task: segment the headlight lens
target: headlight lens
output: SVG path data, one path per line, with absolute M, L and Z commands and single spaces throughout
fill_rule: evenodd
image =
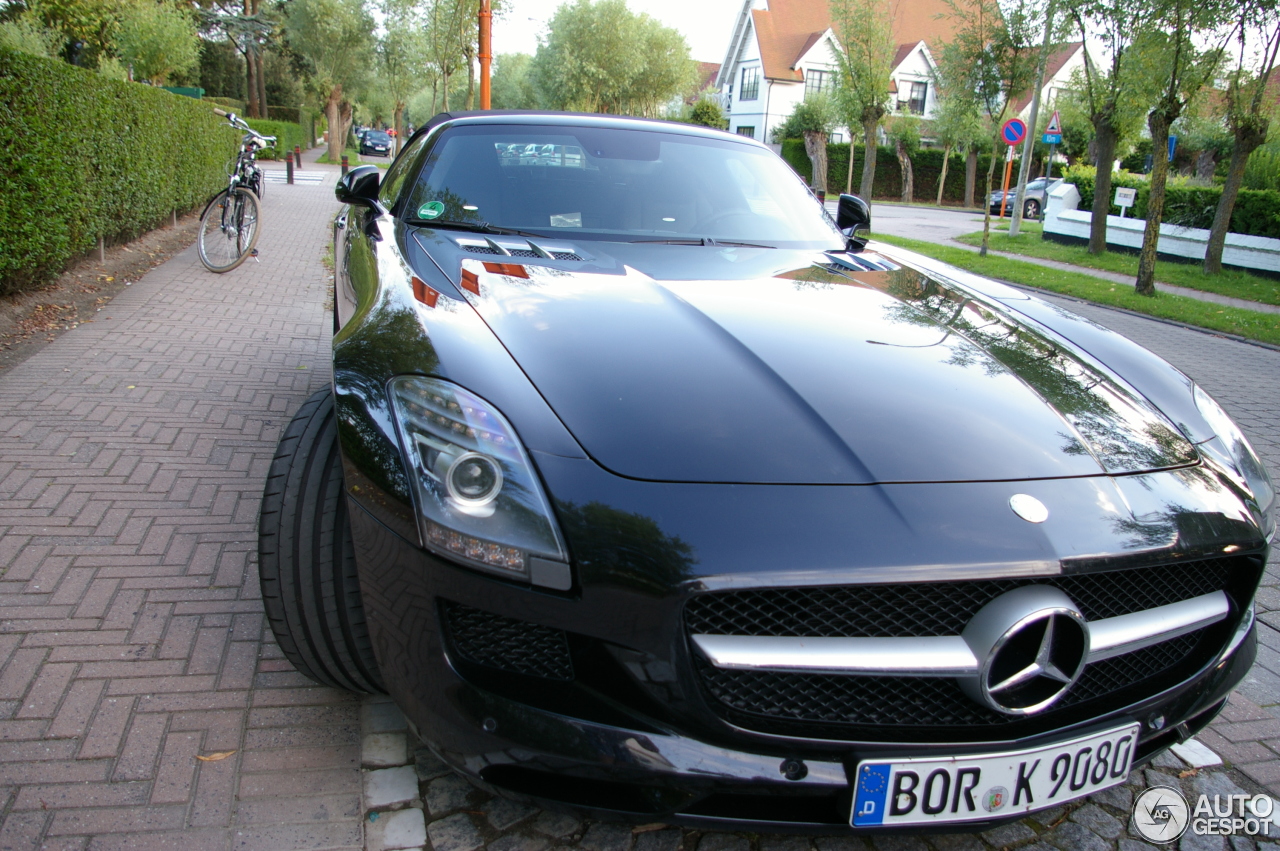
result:
M 516 578 L 530 578 L 530 557 L 566 562 L 565 550 L 546 498 L 526 454 L 510 424 L 492 406 L 457 385 L 437 379 L 405 375 L 389 382 L 402 452 L 413 483 L 423 541 L 428 548 L 481 569 Z
M 1216 441 L 1219 445 L 1216 449 L 1226 454 L 1222 459 L 1239 473 L 1256 500 L 1261 511 L 1264 536 L 1271 538 L 1276 531 L 1276 495 L 1273 484 L 1263 464 L 1239 427 L 1214 399 L 1199 386 L 1194 385 L 1194 397 L 1198 409 L 1216 435 L 1215 440 L 1202 444 L 1201 448 L 1207 448 Z

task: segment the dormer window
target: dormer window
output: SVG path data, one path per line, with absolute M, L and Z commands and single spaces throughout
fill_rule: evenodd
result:
M 805 83 L 805 98 L 816 94 L 831 93 L 834 88 L 834 73 L 828 71 L 809 69 L 804 73 Z

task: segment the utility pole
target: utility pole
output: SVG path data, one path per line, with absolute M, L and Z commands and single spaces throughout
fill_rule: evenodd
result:
M 1053 30 L 1053 20 L 1056 2 L 1051 0 L 1046 11 L 1045 30 L 1040 59 L 1036 85 L 1033 94 L 1028 132 L 1024 141 L 1014 209 L 1009 228 L 1009 237 L 1019 235 L 1023 214 L 1026 186 L 1036 138 L 1040 102 Z
M 480 108 L 488 111 L 491 107 L 490 73 L 492 56 L 491 41 L 491 23 L 492 19 L 491 0 L 481 0 L 479 15 L 479 36 L 478 53 L 480 64 Z

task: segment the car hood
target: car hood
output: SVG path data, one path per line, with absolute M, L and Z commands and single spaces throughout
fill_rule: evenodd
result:
M 568 264 L 502 264 L 462 258 L 462 291 L 583 448 L 602 466 L 619 475 L 646 481 L 823 484 L 1019 480 L 1134 473 L 1195 463 L 1195 447 L 1140 394 L 1087 355 L 980 294 L 879 255 L 837 255 L 798 251 L 666 246 L 625 254 L 633 246 L 620 246 L 615 256 L 575 272 Z M 679 280 L 680 269 L 697 271 L 698 279 Z

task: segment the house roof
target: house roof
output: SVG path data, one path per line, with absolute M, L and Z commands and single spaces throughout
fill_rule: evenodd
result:
M 713 86 L 718 76 L 721 67 L 720 63 L 698 61 L 698 83 L 696 92 L 685 99 L 685 102 L 691 104 L 696 102 L 702 94 Z
M 1054 49 L 1048 59 L 1044 79 L 1046 85 L 1053 80 L 1066 64 L 1079 52 L 1083 49 L 1083 42 L 1076 42 Z M 1031 89 L 1018 97 L 1013 103 L 1012 115 L 1018 115 L 1031 103 L 1035 89 Z
M 771 79 L 799 81 L 804 77 L 794 66 L 832 25 L 827 0 L 768 0 L 768 9 L 752 9 L 752 18 L 766 77 Z M 886 13 L 892 16 L 892 33 L 901 55 L 895 61 L 895 67 L 905 59 L 908 51 L 921 41 L 938 44 L 950 39 L 956 29 L 951 20 L 952 10 L 947 0 L 882 0 Z

